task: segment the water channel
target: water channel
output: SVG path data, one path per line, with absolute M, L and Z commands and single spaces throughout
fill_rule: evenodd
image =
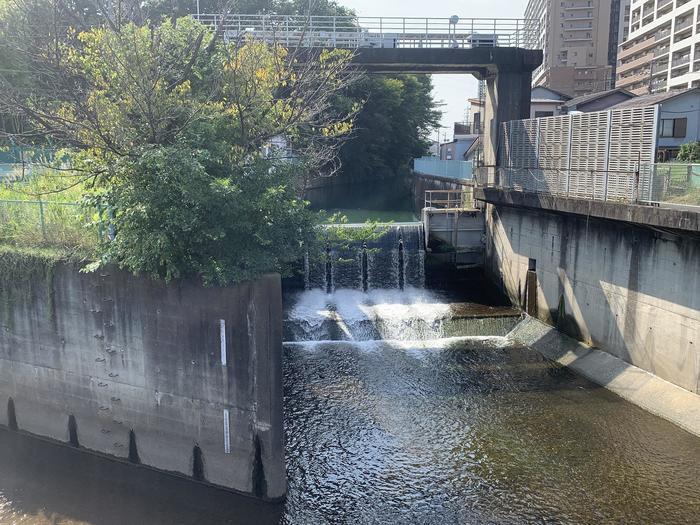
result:
M 389 253 L 388 260 L 406 265 L 403 271 L 393 266 L 382 277 L 370 275 L 370 289 L 362 291 L 362 264 L 351 264 L 352 272 L 319 273 L 317 288 L 285 296 L 284 399 L 289 493 L 285 505 L 271 505 L 204 486 L 0 430 L 0 524 L 202 524 L 215 523 L 296 524 L 351 523 L 364 524 L 697 523 L 700 512 L 700 440 L 515 343 L 507 335 L 520 316 L 510 307 L 468 303 L 463 297 L 423 289 L 415 272 L 422 268 L 420 257 L 398 257 Z M 337 284 L 344 279 L 355 287 L 329 289 L 326 274 Z

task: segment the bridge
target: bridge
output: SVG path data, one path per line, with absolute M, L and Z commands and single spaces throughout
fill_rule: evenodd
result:
M 534 49 L 540 26 L 537 20 L 527 19 L 440 18 L 302 16 L 199 13 L 192 17 L 216 30 L 222 31 L 225 39 L 235 41 L 251 38 L 292 48 L 326 49 L 337 48 L 353 50 L 353 62 L 369 73 L 429 73 L 434 74 L 467 73 L 486 81 L 483 157 L 485 166 L 496 166 L 500 123 L 530 117 L 531 73 L 542 63 L 542 51 Z

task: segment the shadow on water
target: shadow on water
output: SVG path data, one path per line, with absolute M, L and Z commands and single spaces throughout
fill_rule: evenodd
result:
M 277 524 L 281 520 L 284 505 L 267 503 L 178 477 L 167 475 L 145 468 L 107 459 L 75 449 L 0 428 L 0 523 L 43 525 L 48 524 L 75 525 L 79 524 L 106 525 L 144 524 L 153 525 L 253 524 L 258 525 Z

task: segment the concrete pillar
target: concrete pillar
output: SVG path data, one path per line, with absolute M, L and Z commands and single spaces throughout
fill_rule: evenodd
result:
M 530 118 L 531 80 L 533 74 L 529 71 L 522 72 L 499 71 L 486 77 L 486 90 L 483 143 L 483 163 L 485 167 L 490 168 L 500 165 L 500 134 L 501 124 L 510 120 Z M 489 168 L 489 182 L 492 182 L 492 175 L 495 170 Z

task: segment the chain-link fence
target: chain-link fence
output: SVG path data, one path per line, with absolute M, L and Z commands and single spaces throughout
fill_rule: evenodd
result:
M 700 164 L 663 163 L 651 165 L 648 175 L 648 182 L 639 198 L 639 202 L 657 205 L 664 205 L 664 204 L 700 207 Z
M 7 200 L 0 200 L 0 243 L 24 246 L 45 247 L 50 247 L 91 250 L 104 234 L 96 224 L 97 213 L 93 214 L 88 212 L 77 203 L 40 200 Z

